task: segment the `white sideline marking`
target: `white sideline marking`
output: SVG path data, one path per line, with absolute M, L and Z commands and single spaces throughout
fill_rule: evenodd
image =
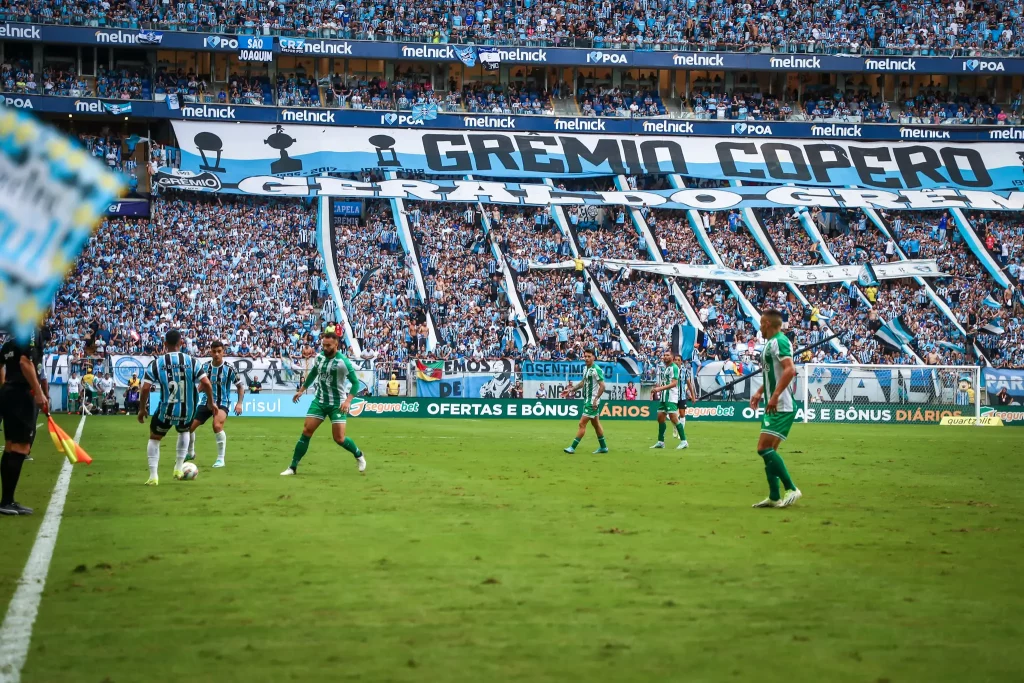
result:
M 32 633 L 59 530 L 73 466 L 70 461 L 65 458 L 30 555 L 0 629 L 0 683 L 19 683 L 21 671 L 27 658 Z M 75 432 L 74 441 L 78 445 L 84 429 L 86 415 L 83 414 Z

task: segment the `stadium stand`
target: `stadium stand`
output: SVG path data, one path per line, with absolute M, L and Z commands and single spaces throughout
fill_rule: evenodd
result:
M 98 338 L 107 353 L 152 353 L 160 347 L 163 326 L 174 325 L 182 329 L 192 348 L 206 348 L 213 339 L 222 339 L 232 355 L 259 357 L 298 357 L 304 336 L 314 329 L 317 313 L 310 295 L 311 272 L 315 270 L 316 253 L 304 233 L 312 234 L 312 209 L 305 203 L 219 197 L 186 196 L 154 200 L 151 219 L 106 219 L 91 240 L 58 295 L 48 323 L 53 332 L 52 344 L 57 352 L 81 355 L 86 337 Z
M 556 12 L 530 3 L 521 6 L 451 5 L 435 1 L 410 5 L 378 0 L 351 6 L 336 0 L 313 4 L 275 3 L 254 7 L 239 0 L 229 2 L 155 3 L 140 9 L 136 4 L 120 0 L 100 4 L 50 3 L 32 4 L 3 0 L 0 7 L 1 20 L 71 25 L 248 34 L 257 33 L 427 43 L 470 42 L 487 45 L 575 46 L 620 49 L 649 49 L 742 51 L 840 54 L 1001 55 L 1019 54 L 1022 39 L 1009 17 L 1021 16 L 1020 0 L 999 0 L 978 6 L 959 1 L 945 3 L 942 11 L 885 0 L 868 8 L 843 0 L 826 4 L 797 0 L 778 7 L 730 2 L 689 4 L 668 0 L 638 5 L 620 0 L 560 5 Z

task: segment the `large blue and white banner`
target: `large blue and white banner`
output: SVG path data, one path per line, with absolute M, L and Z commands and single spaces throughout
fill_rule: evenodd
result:
M 1003 389 L 1007 389 L 1007 394 L 1018 404 L 1024 404 L 1024 370 L 1018 369 L 983 368 L 983 374 L 985 386 L 990 400 Z
M 872 264 L 870 269 L 865 265 L 818 265 L 804 266 L 778 265 L 751 271 L 738 270 L 710 264 L 693 264 L 656 262 L 620 259 L 598 259 L 582 258 L 583 263 L 587 266 L 593 265 L 614 271 L 631 270 L 665 276 L 719 281 L 793 283 L 809 285 L 813 284 L 843 282 L 859 282 L 866 285 L 878 280 L 900 279 L 910 277 L 942 277 L 948 275 L 939 268 L 936 260 L 921 259 L 886 263 Z M 576 266 L 573 260 L 552 263 L 530 262 L 530 268 L 540 270 L 573 270 Z
M 485 360 L 477 361 L 465 360 L 445 361 L 441 378 L 433 381 L 417 379 L 417 395 L 424 397 L 457 398 L 513 398 L 516 382 L 515 363 L 510 360 Z
M 212 175 L 221 186 L 240 185 L 248 178 L 324 175 L 330 172 L 409 171 L 445 176 L 477 175 L 504 178 L 531 178 L 670 173 L 702 178 L 838 187 L 863 187 L 889 191 L 943 188 L 974 190 L 1007 189 L 1024 186 L 1024 142 L 964 145 L 923 142 L 880 145 L 838 140 L 816 141 L 768 137 L 747 139 L 703 137 L 685 139 L 657 136 L 574 134 L 521 134 L 499 130 L 431 131 L 400 127 L 385 132 L 375 128 L 344 128 L 298 125 L 263 126 L 199 121 L 174 121 L 173 125 L 181 153 L 181 170 Z M 502 117 L 480 117 L 482 128 Z
M 451 180 L 392 180 L 370 183 L 329 176 L 263 175 L 246 177 L 235 183 L 225 183 L 212 171 L 195 172 L 164 168 L 152 179 L 156 185 L 165 189 L 285 197 L 344 197 L 366 199 L 484 203 L 539 207 L 581 205 L 604 206 L 615 205 L 681 210 L 717 211 L 761 207 L 779 208 L 810 207 L 857 209 L 930 210 L 942 208 L 993 211 L 1024 211 L 1024 191 L 997 191 L 942 189 L 889 191 L 872 189 L 755 185 L 715 189 L 681 189 L 638 191 L 562 191 L 546 185 L 506 181 Z

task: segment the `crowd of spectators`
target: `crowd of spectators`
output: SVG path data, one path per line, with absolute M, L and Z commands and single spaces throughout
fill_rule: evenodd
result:
M 364 225 L 336 225 L 336 266 L 343 305 L 354 335 L 362 348 L 373 352 L 380 363 L 398 363 L 408 358 L 410 353 L 426 350 L 428 334 L 425 312 L 418 297 L 413 270 L 416 261 L 403 251 L 389 206 L 383 202 L 372 202 L 367 207 Z
M 410 203 L 406 205 L 409 226 L 417 245 L 419 260 L 430 308 L 437 331 L 439 344 L 447 345 L 454 353 L 476 359 L 519 356 L 516 340 L 517 321 L 504 287 L 504 281 L 474 207 L 450 204 L 424 203 Z M 438 355 L 446 355 L 442 348 Z
M 832 120 L 844 122 L 851 121 L 858 121 L 866 123 L 894 123 L 894 116 L 889 104 L 871 95 L 865 91 L 855 92 L 823 94 L 816 97 L 805 97 L 804 108 L 808 117 L 813 121 L 821 121 Z
M 617 87 L 590 87 L 580 89 L 578 93 L 581 114 L 585 116 L 611 116 L 637 118 L 664 116 L 667 112 L 657 89 L 621 89 Z
M 106 353 L 152 354 L 161 348 L 163 332 L 170 326 L 182 330 L 190 352 L 206 349 L 211 341 L 221 339 L 232 356 L 299 358 L 304 337 L 313 330 L 317 312 L 310 301 L 310 271 L 315 269 L 316 251 L 301 240 L 301 230 L 311 231 L 313 208 L 305 203 L 243 198 L 189 196 L 185 198 L 154 199 L 150 218 L 107 218 L 95 233 L 57 296 L 48 324 L 52 331 L 52 351 L 81 356 L 87 338 L 94 338 Z
M 1019 94 L 1009 112 L 985 98 L 973 96 L 952 94 L 945 90 L 928 88 L 919 90 L 916 96 L 907 98 L 903 105 L 899 118 L 899 123 L 906 124 L 1002 125 L 1018 122 L 1020 117 L 1013 113 L 1020 109 L 1020 98 Z
M 148 90 L 148 77 L 144 78 L 138 70 L 120 69 L 107 69 L 100 66 L 95 81 L 96 95 L 101 98 L 127 100 L 149 99 L 151 94 Z
M 316 82 L 299 73 L 285 74 L 279 72 L 276 81 L 277 102 L 278 106 L 297 107 L 314 107 L 320 105 L 320 95 Z
M 686 103 L 692 111 L 694 117 L 701 119 L 728 120 L 785 121 L 791 117 L 793 110 L 786 100 L 771 96 L 766 96 L 760 92 L 748 93 L 724 93 L 719 89 L 700 89 L 691 94 Z
M 579 253 L 598 262 L 563 270 L 530 269 L 530 264 L 572 260 L 572 238 L 563 235 L 547 210 L 486 205 L 482 216 L 474 206 L 410 203 L 405 209 L 417 254 L 405 254 L 387 203 L 369 203 L 362 225 L 336 225 L 335 262 L 346 317 L 359 344 L 388 367 L 426 353 L 429 314 L 438 336 L 437 357 L 572 359 L 594 345 L 608 358 L 621 352 L 620 338 L 631 339 L 641 360 L 650 364 L 684 315 L 663 278 L 627 269 L 605 269 L 603 259 L 649 259 L 653 250 L 670 263 L 709 264 L 708 246 L 714 247 L 728 267 L 751 271 L 769 264 L 739 213 L 694 214 L 712 241 L 701 246 L 685 212 L 642 210 L 655 242 L 650 246 L 624 209 L 609 206 L 592 213 L 579 206 L 566 211 Z M 149 219 L 106 218 L 56 298 L 49 324 L 53 334 L 50 350 L 80 355 L 91 338 L 107 353 L 153 353 L 168 325 L 181 328 L 195 353 L 221 338 L 231 355 L 301 359 L 324 323 L 339 319 L 314 242 L 314 210 L 304 202 L 192 195 L 154 199 Z M 847 353 L 823 343 L 801 361 L 973 364 L 972 341 L 995 366 L 1024 367 L 1024 300 L 998 285 L 964 241 L 948 212 L 893 212 L 881 215 L 892 239 L 861 212 L 815 213 L 824 242 L 817 246 L 791 211 L 755 212 L 784 264 L 883 262 L 932 257 L 949 276 L 932 280 L 934 289 L 969 335 L 964 337 L 913 280 L 886 280 L 878 284 L 836 283 L 798 287 L 805 300 L 781 283 L 743 283 L 741 292 L 756 309 L 779 308 L 797 346 L 813 344 L 838 331 Z M 721 281 L 675 278 L 706 332 L 708 358 L 748 358 L 756 354 L 757 331 L 732 291 Z M 977 213 L 967 216 L 975 233 L 1014 284 L 1021 285 L 1024 225 L 1014 213 Z M 493 247 L 505 258 L 538 346 L 526 346 Z M 124 169 L 121 139 L 108 135 L 83 138 L 90 152 Z M 885 342 L 896 322 L 912 336 L 909 354 Z M 613 307 L 611 317 L 593 300 L 592 287 Z M 413 270 L 422 272 L 426 298 L 420 302 Z M 582 184 L 608 190 L 607 180 L 585 180 Z
M 266 77 L 254 76 L 241 76 L 237 74 L 232 74 L 229 79 L 227 93 L 222 92 L 217 95 L 222 103 L 225 99 L 232 104 L 267 105 L 272 104 L 269 84 Z
M 546 91 L 526 88 L 511 84 L 505 86 L 486 83 L 468 83 L 461 89 L 461 99 L 467 112 L 475 113 L 487 113 L 521 115 L 526 114 L 554 114 L 551 94 Z
M 781 0 L 771 3 L 723 2 L 663 0 L 639 4 L 616 0 L 587 3 L 548 4 L 448 3 L 437 0 L 411 4 L 374 0 L 355 5 L 334 0 L 324 2 L 251 4 L 237 0 L 224 2 L 156 3 L 143 6 L 123 0 L 96 4 L 64 2 L 50 3 L 4 0 L 0 4 L 0 20 L 92 26 L 227 33 L 263 33 L 391 41 L 444 42 L 471 42 L 482 44 L 573 45 L 597 48 L 759 51 L 858 54 L 868 53 L 937 55 L 1016 54 L 1021 46 L 1021 0 L 1003 0 L 977 5 L 961 0 L 945 0 L 933 5 L 908 5 L 888 0 L 867 7 L 849 0 L 816 3 L 808 0 Z
M 961 326 L 979 342 L 993 364 L 1019 367 L 1024 358 L 1019 342 L 1021 321 L 1024 311 L 1020 296 L 1019 258 L 1015 261 L 1017 274 L 1017 294 L 999 287 L 963 240 L 955 225 L 955 220 L 947 211 L 894 213 L 886 218 L 901 250 L 911 258 L 935 258 L 942 271 L 951 275 L 935 281 L 935 290 L 953 311 Z M 998 264 L 1002 259 L 1002 236 L 1006 235 L 1007 269 L 1009 274 L 1011 246 L 1018 237 L 1012 222 L 979 213 L 974 216 L 973 229 L 989 247 Z M 993 323 L 1007 331 L 1002 334 L 987 332 L 985 327 Z M 947 356 L 957 362 L 964 356 L 957 351 L 947 348 Z
M 178 95 L 181 101 L 191 103 L 213 101 L 209 84 L 193 70 L 178 69 L 172 73 L 162 67 L 157 69 L 154 79 L 154 94 L 160 96 L 173 94 Z M 224 96 L 222 91 L 220 96 Z

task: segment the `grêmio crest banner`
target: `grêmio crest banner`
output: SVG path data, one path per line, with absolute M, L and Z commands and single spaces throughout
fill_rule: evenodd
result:
M 481 130 L 444 130 L 416 129 L 423 121 L 402 113 L 385 113 L 393 128 L 341 127 L 294 124 L 262 125 L 185 120 L 172 122 L 181 152 L 181 170 L 214 176 L 223 188 L 239 187 L 246 178 L 271 176 L 324 176 L 330 173 L 353 173 L 368 169 L 458 176 L 475 175 L 500 178 L 532 178 L 673 173 L 690 177 L 830 187 L 863 187 L 890 191 L 944 188 L 975 190 L 1009 189 L 1024 185 L 1024 140 L 965 145 L 936 142 L 895 142 L 887 145 L 845 140 L 803 140 L 772 137 L 738 138 L 590 134 L 572 131 L 548 133 L 503 131 L 502 122 L 512 117 L 478 116 Z
M 241 178 L 238 183 L 224 183 L 211 171 L 195 172 L 164 168 L 153 178 L 156 184 L 165 189 L 283 197 L 345 197 L 355 199 L 400 199 L 410 201 L 477 202 L 536 207 L 583 205 L 603 206 L 616 205 L 681 210 L 716 211 L 758 207 L 777 208 L 810 207 L 833 208 L 865 208 L 899 210 L 931 210 L 945 208 L 993 211 L 1024 211 L 1024 191 L 1003 191 L 942 189 L 895 190 L 758 185 L 713 189 L 708 188 L 635 191 L 563 191 L 541 183 L 469 180 L 386 180 L 374 183 L 321 175 L 311 176 L 253 176 Z

